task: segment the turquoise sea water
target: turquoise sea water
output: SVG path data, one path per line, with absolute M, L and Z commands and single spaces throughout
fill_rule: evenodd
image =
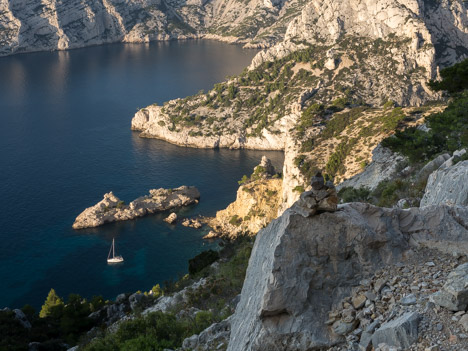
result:
M 180 226 L 171 226 L 162 221 L 166 213 L 126 222 L 110 224 L 94 229 L 75 231 L 70 229 L 75 217 L 84 209 L 101 200 L 103 194 L 111 190 L 126 202 L 145 194 L 152 188 L 196 185 L 203 195 L 199 204 L 179 211 L 180 216 L 212 215 L 235 199 L 239 179 L 250 172 L 264 153 L 279 167 L 282 162 L 282 154 L 275 152 L 216 150 L 201 150 L 178 147 L 156 140 L 138 138 L 138 134 L 130 131 L 130 121 L 137 108 L 174 98 L 187 96 L 223 80 L 225 76 L 240 73 L 256 52 L 231 45 L 207 41 L 190 41 L 139 45 L 112 45 L 61 52 L 37 53 L 0 58 L 0 306 L 20 307 L 27 303 L 39 308 L 52 286 L 63 297 L 73 292 L 88 297 L 97 294 L 113 299 L 118 293 L 149 289 L 154 285 L 187 272 L 187 260 L 199 252 L 213 245 L 202 240 L 203 232 Z M 122 265 L 108 266 L 106 260 L 112 237 L 116 239 L 117 251 L 126 258 Z

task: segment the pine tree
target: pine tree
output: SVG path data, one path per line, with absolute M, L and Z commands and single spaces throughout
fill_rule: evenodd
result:
M 61 311 L 64 305 L 63 301 L 56 293 L 54 289 L 51 289 L 40 312 L 39 317 L 42 318 L 55 315 L 57 312 Z

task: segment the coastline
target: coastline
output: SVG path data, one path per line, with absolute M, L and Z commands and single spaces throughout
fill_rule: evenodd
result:
M 87 43 L 78 43 L 71 46 L 62 48 L 58 47 L 52 48 L 33 48 L 26 50 L 12 52 L 4 54 L 0 53 L 0 58 L 33 53 L 46 52 L 65 52 L 78 49 L 116 44 L 134 44 L 141 45 L 153 43 L 178 42 L 202 40 L 220 42 L 229 44 L 242 46 L 242 49 L 248 50 L 263 49 L 269 48 L 272 45 L 251 44 L 249 40 L 236 37 L 228 37 L 212 34 L 195 34 L 191 35 L 188 35 L 165 38 L 159 38 L 148 40 L 119 40 L 103 41 L 99 43 L 85 44 Z

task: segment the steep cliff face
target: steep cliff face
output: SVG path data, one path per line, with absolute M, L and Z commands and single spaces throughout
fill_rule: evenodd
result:
M 0 19 L 0 27 L 9 34 L 0 47 L 0 55 L 6 55 L 18 52 L 24 52 L 46 50 L 60 50 L 120 41 L 127 42 L 142 42 L 150 40 L 193 37 L 194 33 L 189 26 L 180 26 L 181 20 L 165 8 L 164 3 L 159 0 L 131 0 L 127 1 L 111 0 L 96 0 L 90 1 L 74 0 L 65 2 L 53 0 L 2 0 L 3 8 L 2 13 L 4 18 L 12 18 L 10 22 Z
M 239 183 L 242 183 L 237 192 L 236 200 L 225 209 L 217 212 L 215 217 L 208 220 L 208 224 L 214 229 L 217 235 L 234 238 L 240 235 L 254 235 L 261 229 L 267 226 L 271 221 L 277 217 L 279 207 L 282 202 L 282 179 L 269 159 L 264 155 L 259 165 L 255 167 L 253 173 L 248 177 L 246 174 Z M 210 232 L 209 237 L 214 236 Z
M 290 209 L 258 234 L 249 263 L 240 301 L 237 307 L 232 323 L 229 351 L 274 350 L 314 350 L 325 349 L 345 340 L 326 323 L 331 308 L 337 308 L 343 297 L 350 295 L 352 287 L 357 286 L 360 280 L 371 275 L 382 266 L 405 261 L 410 255 L 412 247 L 426 247 L 437 248 L 444 252 L 466 254 L 468 250 L 467 208 L 443 206 L 436 206 L 403 210 L 381 208 L 361 203 L 345 204 L 338 211 L 305 218 Z
M 113 42 L 144 42 L 160 40 L 195 38 L 204 36 L 230 42 L 249 42 L 251 46 L 268 46 L 282 38 L 290 19 L 302 9 L 303 3 L 295 0 L 287 1 L 254 0 L 246 2 L 235 0 L 182 1 L 148 0 L 94 0 L 90 1 L 78 0 L 63 1 L 53 0 L 0 0 L 0 56 L 21 52 L 48 50 L 61 50 Z
M 365 37 L 384 40 L 397 36 L 406 38 L 410 44 L 403 57 L 407 62 L 400 62 L 401 58 L 397 58 L 401 65 L 406 65 L 414 68 L 414 64 L 427 68 L 428 78 L 435 73 L 436 65 L 451 65 L 467 53 L 467 14 L 464 2 L 458 1 L 388 0 L 371 1 L 367 0 L 337 0 L 331 1 L 313 0 L 306 5 L 301 14 L 289 24 L 284 41 L 271 49 L 259 54 L 253 65 L 257 65 L 265 59 L 278 58 L 282 53 L 280 48 L 292 43 L 306 43 L 314 44 L 318 42 L 334 45 L 345 36 Z M 291 46 L 286 52 L 297 48 Z M 404 53 L 393 52 L 398 55 Z
M 216 217 L 209 221 L 209 225 L 217 232 L 228 237 L 235 237 L 242 234 L 254 235 L 260 230 L 268 225 L 271 221 L 277 217 L 278 211 L 281 201 L 282 179 L 278 178 L 274 179 L 266 179 L 258 180 L 248 184 L 240 186 L 237 192 L 236 200 L 225 209 L 217 212 Z

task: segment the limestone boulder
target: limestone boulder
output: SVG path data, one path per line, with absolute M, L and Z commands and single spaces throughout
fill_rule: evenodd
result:
M 438 169 L 441 166 L 448 160 L 450 159 L 450 155 L 446 153 L 438 156 L 426 164 L 419 172 L 417 176 L 417 178 L 421 180 L 423 179 L 427 179 L 431 173 Z
M 372 345 L 378 345 L 383 343 L 391 346 L 398 347 L 402 349 L 407 349 L 418 340 L 418 325 L 420 318 L 419 314 L 416 312 L 409 312 L 389 322 L 385 323 L 378 329 L 374 333 L 372 337 Z
M 465 311 L 468 306 L 468 262 L 459 266 L 452 272 L 449 275 L 446 282 L 441 290 L 435 293 L 432 297 L 433 302 L 452 311 Z
M 143 307 L 144 304 L 147 299 L 147 298 L 144 294 L 140 293 L 135 293 L 129 296 L 130 309 L 131 308 L 134 312 L 134 310 L 139 307 Z
M 15 314 L 15 319 L 19 321 L 22 326 L 27 329 L 31 329 L 32 326 L 25 314 L 24 314 L 22 310 L 18 309 L 14 309 L 13 311 Z
M 164 221 L 170 224 L 173 224 L 177 219 L 177 214 L 173 213 L 171 213 L 168 217 L 164 219 Z
M 194 335 L 184 340 L 182 346 L 182 350 L 187 350 L 208 351 L 222 349 L 227 345 L 229 341 L 231 322 L 231 317 L 230 317 L 220 322 L 213 324 L 203 331 L 198 335 Z
M 446 168 L 442 168 L 438 169 L 429 176 L 424 195 L 419 206 L 424 206 L 444 204 L 464 206 L 468 206 L 468 159 Z

